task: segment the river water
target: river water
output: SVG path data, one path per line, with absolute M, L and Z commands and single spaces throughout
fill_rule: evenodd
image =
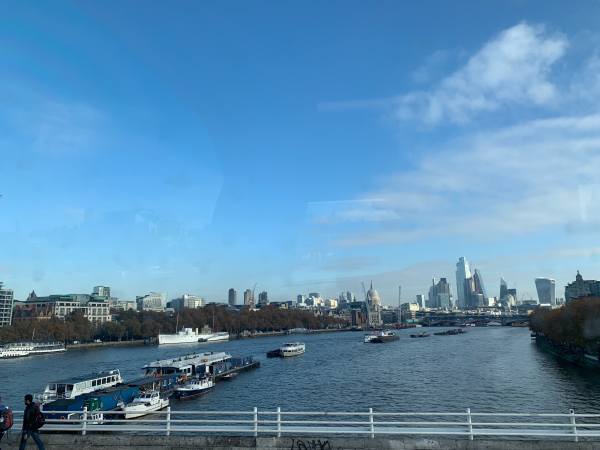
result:
M 261 368 L 241 374 L 230 382 L 220 382 L 213 391 L 204 397 L 184 402 L 172 400 L 172 409 L 234 410 L 273 409 L 279 406 L 284 410 L 329 410 L 364 411 L 371 407 L 376 411 L 462 411 L 468 407 L 478 412 L 567 412 L 571 407 L 577 412 L 600 413 L 600 377 L 597 372 L 564 364 L 537 348 L 525 328 L 491 327 L 469 329 L 467 334 L 455 336 L 434 336 L 418 339 L 409 338 L 410 330 L 402 330 L 400 341 L 383 344 L 364 344 L 362 332 L 343 332 L 250 339 L 211 344 L 70 350 L 63 354 L 0 361 L 0 394 L 9 406 L 21 408 L 23 394 L 42 391 L 48 381 L 119 367 L 125 379 L 141 377 L 141 366 L 151 361 L 197 351 L 226 351 L 235 356 L 255 355 L 261 362 Z M 307 354 L 291 359 L 267 359 L 265 353 L 290 340 L 306 342 Z

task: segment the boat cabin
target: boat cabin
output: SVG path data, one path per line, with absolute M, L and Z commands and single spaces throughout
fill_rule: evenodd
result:
M 94 374 L 90 374 L 63 380 L 51 382 L 47 385 L 41 396 L 40 400 L 44 403 L 59 399 L 71 399 L 83 394 L 89 393 L 114 386 L 123 382 L 122 378 L 118 369 L 115 369 Z

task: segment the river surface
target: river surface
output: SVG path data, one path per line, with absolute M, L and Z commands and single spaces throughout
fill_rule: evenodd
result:
M 383 344 L 363 344 L 363 332 L 342 332 L 236 340 L 222 343 L 167 346 L 149 346 L 69 350 L 63 354 L 6 360 L 0 360 L 0 394 L 9 406 L 20 408 L 23 394 L 42 391 L 48 381 L 119 367 L 125 379 L 141 377 L 141 366 L 151 361 L 197 351 L 226 351 L 235 356 L 253 355 L 262 362 L 260 368 L 241 374 L 230 382 L 219 382 L 212 392 L 198 399 L 170 402 L 173 409 L 235 410 L 270 409 L 323 411 L 328 410 L 363 411 L 371 407 L 378 411 L 462 411 L 468 407 L 479 412 L 567 412 L 571 407 L 577 412 L 600 413 L 600 377 L 598 372 L 566 365 L 538 349 L 530 338 L 528 329 L 507 327 L 471 328 L 466 334 L 455 336 L 434 336 L 417 339 L 408 338 L 412 330 L 402 330 L 400 341 Z M 306 342 L 306 355 L 288 359 L 267 359 L 265 353 L 290 340 Z

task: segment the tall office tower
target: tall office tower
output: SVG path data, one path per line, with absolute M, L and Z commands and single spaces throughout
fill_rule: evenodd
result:
M 508 295 L 508 287 L 506 282 L 502 277 L 500 280 L 500 288 L 499 299 L 502 300 Z
M 466 308 L 467 304 L 467 294 L 465 291 L 465 280 L 471 279 L 471 274 L 468 262 L 465 257 L 460 257 L 456 265 L 456 275 L 457 297 L 457 306 L 462 309 Z
M 548 304 L 554 306 L 556 305 L 555 288 L 556 283 L 554 279 L 548 278 L 536 278 L 535 283 L 538 295 L 539 303 Z
M 258 301 L 258 305 L 262 306 L 270 304 L 269 303 L 267 290 L 259 293 Z
M 228 292 L 228 304 L 231 306 L 235 306 L 237 302 L 237 292 L 234 288 L 230 288 Z
M 250 289 L 246 289 L 244 292 L 244 305 L 249 307 L 252 308 L 255 306 L 253 293 Z

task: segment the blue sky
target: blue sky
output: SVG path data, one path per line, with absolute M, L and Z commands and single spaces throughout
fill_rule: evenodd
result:
M 152 290 L 167 292 L 170 298 L 188 291 L 220 302 L 229 287 L 267 289 L 275 301 L 313 290 L 332 296 L 345 289 L 360 293 L 360 281 L 373 280 L 385 303 L 395 304 L 400 283 L 406 300 L 426 291 L 431 277 L 448 277 L 454 286 L 454 263 L 463 255 L 482 272 L 490 294 L 497 295 L 500 275 L 527 297 L 536 295 L 532 278 L 551 275 L 561 287 L 580 269 L 586 278 L 600 278 L 599 212 L 600 124 L 600 8 L 599 2 L 501 2 L 180 2 L 157 4 L 134 2 L 3 2 L 0 32 L 0 148 L 2 175 L 0 182 L 0 278 L 22 299 L 34 288 L 38 294 L 90 291 L 95 284 L 108 284 L 123 299 Z

